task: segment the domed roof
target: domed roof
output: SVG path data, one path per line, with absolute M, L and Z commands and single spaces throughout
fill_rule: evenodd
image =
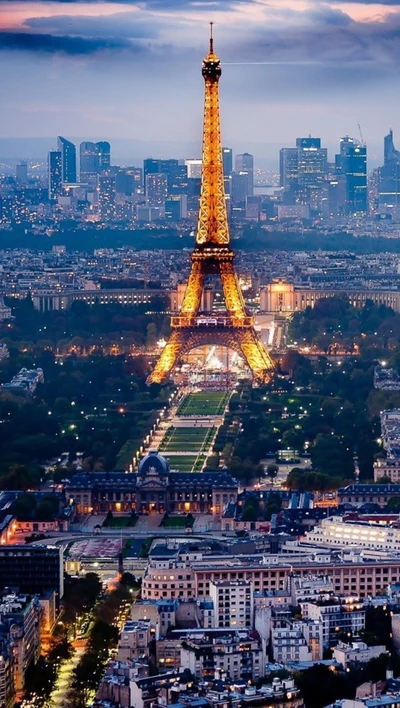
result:
M 138 467 L 138 474 L 141 476 L 145 476 L 150 473 L 166 476 L 169 472 L 169 465 L 167 461 L 163 456 L 159 454 L 158 450 L 150 450 L 140 461 Z

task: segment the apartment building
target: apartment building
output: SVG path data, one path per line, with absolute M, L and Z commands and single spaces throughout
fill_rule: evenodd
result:
M 127 621 L 122 629 L 118 645 L 118 660 L 125 661 L 132 659 L 136 659 L 148 655 L 149 647 L 152 638 L 155 638 L 155 627 L 152 627 L 150 620 L 142 620 L 137 622 L 131 620 Z
M 178 553 L 176 560 L 169 560 L 160 566 L 157 561 L 150 560 L 143 579 L 143 600 L 154 600 L 172 598 L 185 599 L 196 598 L 200 600 L 210 598 L 211 584 L 221 581 L 250 581 L 255 594 L 260 593 L 274 605 L 283 592 L 282 602 L 286 602 L 287 584 L 291 576 L 296 575 L 302 583 L 312 576 L 324 576 L 331 585 L 335 594 L 357 596 L 364 598 L 384 592 L 389 584 L 395 584 L 400 581 L 400 558 L 381 552 L 379 561 L 361 555 L 356 549 L 323 550 L 319 548 L 297 547 L 293 551 L 275 555 L 221 556 L 208 555 L 200 558 L 201 554 L 197 554 L 197 560 L 182 561 Z
M 8 650 L 11 655 L 11 672 L 14 691 L 18 692 L 22 690 L 24 686 L 26 669 L 32 661 L 37 661 L 40 654 L 40 630 L 41 608 L 39 600 L 35 597 L 12 594 L 3 597 L 0 604 L 0 636 L 2 640 L 8 642 Z
M 223 627 L 248 628 L 253 626 L 254 603 L 253 598 L 253 590 L 251 582 L 247 580 L 233 580 L 229 581 L 216 581 L 210 583 L 210 596 L 213 603 L 214 615 L 213 627 Z
M 332 658 L 342 665 L 345 670 L 347 665 L 354 662 L 366 663 L 373 658 L 376 658 L 382 654 L 386 654 L 388 653 L 384 645 L 369 646 L 364 642 L 359 641 L 347 644 L 347 643 L 339 641 L 338 645 L 334 648 Z
M 223 629 L 213 629 L 211 630 L 200 630 L 189 633 L 181 643 L 181 667 L 190 671 L 195 677 L 204 681 L 208 677 L 213 677 L 218 673 L 233 680 L 247 680 L 256 681 L 263 677 L 265 672 L 265 655 L 260 638 L 257 632 L 249 630 Z
M 361 630 L 365 629 L 365 610 L 362 603 L 358 598 L 350 597 L 340 598 L 339 596 L 313 602 L 301 602 L 300 605 L 303 618 L 313 620 L 322 624 L 322 642 L 324 648 L 328 648 L 337 644 L 339 635 L 343 633 L 350 633 L 350 635 L 357 635 Z
M 309 544 L 313 546 L 334 547 L 345 548 L 349 546 L 353 546 L 357 548 L 366 548 L 375 551 L 380 551 L 386 554 L 391 553 L 398 553 L 400 550 L 400 529 L 381 524 L 356 521 L 345 521 L 343 517 L 339 517 L 335 516 L 322 520 L 321 524 L 305 534 L 302 544 Z
M 183 599 L 188 599 L 196 596 L 195 590 L 194 573 L 190 567 L 188 562 L 182 562 L 178 563 L 173 560 L 166 563 L 155 560 L 150 562 L 146 570 L 142 583 L 142 596 L 144 600 L 152 600 L 176 598 Z
M 391 457 L 384 459 L 379 459 L 375 461 L 373 466 L 374 472 L 374 481 L 378 483 L 381 478 L 387 478 L 391 483 L 396 484 L 400 484 L 400 458 L 396 457 L 396 458 Z

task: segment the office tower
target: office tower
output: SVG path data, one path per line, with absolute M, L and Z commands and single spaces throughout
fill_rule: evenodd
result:
M 142 168 L 128 167 L 130 168 L 120 169 L 116 175 L 115 186 L 117 194 L 122 194 L 126 196 L 130 196 L 141 193 L 142 181 Z
M 49 590 L 55 591 L 61 599 L 63 595 L 64 587 L 63 553 L 61 548 L 42 546 L 11 545 L 9 546 L 0 546 L 0 587 L 29 594 L 44 594 Z
M 16 164 L 16 180 L 22 184 L 27 184 L 28 180 L 27 163 L 25 162 L 21 162 Z
M 148 174 L 154 174 L 159 172 L 160 171 L 159 166 L 160 168 L 160 160 L 151 158 L 148 158 L 143 161 L 143 174 L 144 186 L 146 183 L 146 179 Z
M 346 185 L 346 213 L 351 214 L 367 213 L 368 209 L 367 168 L 367 148 L 348 136 L 346 136 L 340 140 L 340 154 L 336 156 L 336 165 L 338 173 L 345 175 Z
M 232 185 L 231 183 L 232 179 L 233 161 L 233 156 L 231 148 L 224 147 L 222 150 L 223 172 L 224 176 L 224 188 L 225 194 L 228 198 L 231 194 Z M 229 206 L 227 202 L 227 207 Z
M 245 173 L 248 175 L 247 186 L 248 191 L 247 192 L 248 196 L 253 196 L 254 186 L 254 159 L 252 154 L 246 153 L 236 155 L 235 162 L 235 173 Z
M 99 212 L 102 220 L 107 221 L 111 221 L 115 219 L 116 209 L 116 176 L 113 174 L 107 174 L 107 173 L 98 177 L 99 207 Z
M 145 191 L 146 199 L 149 206 L 163 206 L 168 195 L 168 184 L 167 175 L 163 173 L 156 173 L 152 174 L 147 174 L 146 178 Z
M 313 138 L 310 136 L 307 138 L 296 138 L 296 144 L 298 155 L 298 182 L 300 187 L 317 188 L 321 186 L 325 179 L 327 174 L 327 148 L 321 148 L 321 140 L 318 138 Z
M 61 155 L 62 183 L 76 183 L 77 179 L 76 160 L 76 148 L 74 144 L 61 136 L 58 136 L 57 143 L 57 148 Z
M 172 196 L 187 195 L 188 191 L 188 171 L 186 165 L 181 165 L 177 164 L 170 167 L 167 174 L 168 186 L 168 193 Z
M 384 137 L 384 165 L 379 168 L 378 175 L 378 205 L 390 207 L 397 210 L 400 206 L 400 152 L 395 148 L 393 138 L 393 132 L 391 129 L 388 135 Z
M 280 151 L 280 186 L 285 188 L 285 190 L 292 190 L 296 187 L 298 176 L 298 147 L 294 148 L 282 148 Z
M 53 150 L 48 153 L 48 195 L 50 200 L 56 199 L 62 192 L 62 156 L 61 152 L 57 150 Z
M 82 142 L 80 145 L 80 181 L 84 183 L 89 182 L 93 182 L 96 178 L 99 171 L 100 164 L 99 157 L 99 150 L 97 145 L 92 142 Z
M 182 195 L 172 196 L 165 201 L 165 219 L 171 221 L 178 221 L 187 217 L 187 195 Z
M 222 149 L 223 169 L 224 177 L 228 177 L 232 174 L 233 166 L 233 154 L 231 148 L 223 147 Z
M 98 149 L 99 167 L 100 172 L 106 170 L 110 167 L 111 163 L 111 156 L 110 152 L 111 150 L 109 141 L 100 141 L 96 143 Z
M 249 193 L 249 189 L 248 184 L 249 176 L 248 172 L 235 172 L 232 173 L 231 190 L 231 196 L 232 204 L 237 205 L 244 205 L 247 197 Z
M 193 178 L 197 178 L 201 177 L 202 173 L 202 159 L 189 159 L 184 161 L 187 169 L 188 178 L 192 179 Z

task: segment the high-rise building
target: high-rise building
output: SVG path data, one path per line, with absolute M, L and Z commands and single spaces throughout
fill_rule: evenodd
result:
M 367 149 L 365 145 L 361 145 L 352 138 L 346 136 L 340 140 L 340 154 L 336 156 L 336 168 L 339 174 L 344 174 L 346 182 L 346 212 L 349 214 L 355 214 L 366 213 L 368 209 L 367 168 Z
M 234 205 L 244 205 L 246 201 L 246 198 L 249 193 L 248 182 L 249 176 L 248 172 L 235 172 L 232 174 L 231 189 L 231 200 Z
M 116 176 L 113 174 L 108 174 L 106 173 L 98 177 L 99 203 L 99 210 L 102 221 L 111 221 L 115 219 L 116 209 Z
M 117 172 L 115 185 L 117 193 L 122 194 L 129 197 L 135 194 L 141 193 L 142 189 L 142 168 L 129 167 L 127 168 L 121 169 Z
M 74 144 L 61 136 L 58 136 L 57 143 L 57 148 L 61 155 L 62 183 L 76 183 L 77 179 L 76 158 L 76 148 Z
M 379 168 L 378 175 L 378 206 L 398 210 L 400 207 L 400 152 L 395 148 L 393 138 L 393 132 L 391 129 L 388 135 L 384 137 L 384 165 Z
M 27 163 L 25 162 L 19 162 L 16 166 L 16 179 L 19 183 L 23 184 L 27 184 L 28 180 Z
M 296 185 L 298 178 L 298 147 L 294 148 L 282 148 L 280 151 L 280 186 L 288 190 L 292 190 Z
M 186 165 L 182 165 L 178 164 L 170 167 L 167 174 L 168 184 L 168 192 L 170 196 L 188 195 L 188 171 Z
M 187 168 L 188 174 L 188 178 L 192 179 L 193 178 L 200 178 L 202 174 L 202 159 L 189 159 L 184 161 Z
M 168 196 L 168 181 L 166 173 L 155 173 L 153 174 L 147 174 L 145 188 L 145 194 L 148 205 L 153 206 L 163 206 Z
M 247 184 L 247 193 L 249 196 L 253 195 L 254 189 L 254 159 L 252 154 L 246 153 L 236 155 L 235 160 L 235 173 L 245 173 L 248 175 Z
M 64 580 L 63 557 L 62 549 L 52 546 L 0 545 L 0 587 L 29 594 L 44 594 L 49 590 L 55 591 L 62 598 L 64 590 Z
M 224 177 L 228 177 L 232 174 L 233 166 L 233 154 L 232 149 L 227 147 L 223 147 L 222 149 L 223 171 Z
M 57 150 L 53 150 L 48 153 L 48 195 L 50 200 L 56 199 L 62 192 L 62 155 L 60 151 Z
M 82 142 L 80 145 L 80 182 L 91 182 L 95 180 L 99 171 L 100 166 L 98 146 L 92 142 Z
M 180 194 L 182 195 L 172 196 L 165 201 L 165 219 L 171 221 L 178 221 L 187 217 L 187 195 Z
M 229 200 L 231 194 L 232 188 L 232 181 L 233 159 L 233 153 L 231 148 L 223 147 L 222 150 L 223 172 L 224 176 L 224 188 L 225 194 Z M 230 206 L 228 201 L 227 203 L 227 208 Z
M 111 149 L 109 141 L 100 141 L 95 144 L 97 145 L 98 150 L 99 166 L 99 170 L 102 171 L 106 170 L 110 167 L 111 163 Z
M 314 138 L 310 136 L 307 138 L 296 138 L 296 144 L 298 155 L 298 182 L 300 187 L 319 188 L 325 180 L 327 173 L 327 148 L 321 148 L 321 142 L 320 138 Z
M 143 161 L 143 174 L 144 184 L 146 184 L 146 179 L 148 174 L 154 174 L 160 172 L 160 160 L 158 159 L 148 158 Z

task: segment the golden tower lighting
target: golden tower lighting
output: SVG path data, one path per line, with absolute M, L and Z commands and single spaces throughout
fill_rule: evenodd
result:
M 161 383 L 167 378 L 180 356 L 196 347 L 213 344 L 231 348 L 244 358 L 256 381 L 265 382 L 270 380 L 274 366 L 270 357 L 254 328 L 253 318 L 248 315 L 233 263 L 235 255 L 231 248 L 224 190 L 218 83 L 221 75 L 220 59 L 214 52 L 211 22 L 211 31 L 209 51 L 203 62 L 202 73 L 205 83 L 204 115 L 202 157 L 202 177 L 200 203 L 195 247 L 191 257 L 191 268 L 185 291 L 180 314 L 171 318 L 172 333 L 153 371 L 148 378 L 148 383 Z M 200 313 L 201 299 L 207 274 L 217 274 L 221 280 L 226 312 L 206 316 Z

